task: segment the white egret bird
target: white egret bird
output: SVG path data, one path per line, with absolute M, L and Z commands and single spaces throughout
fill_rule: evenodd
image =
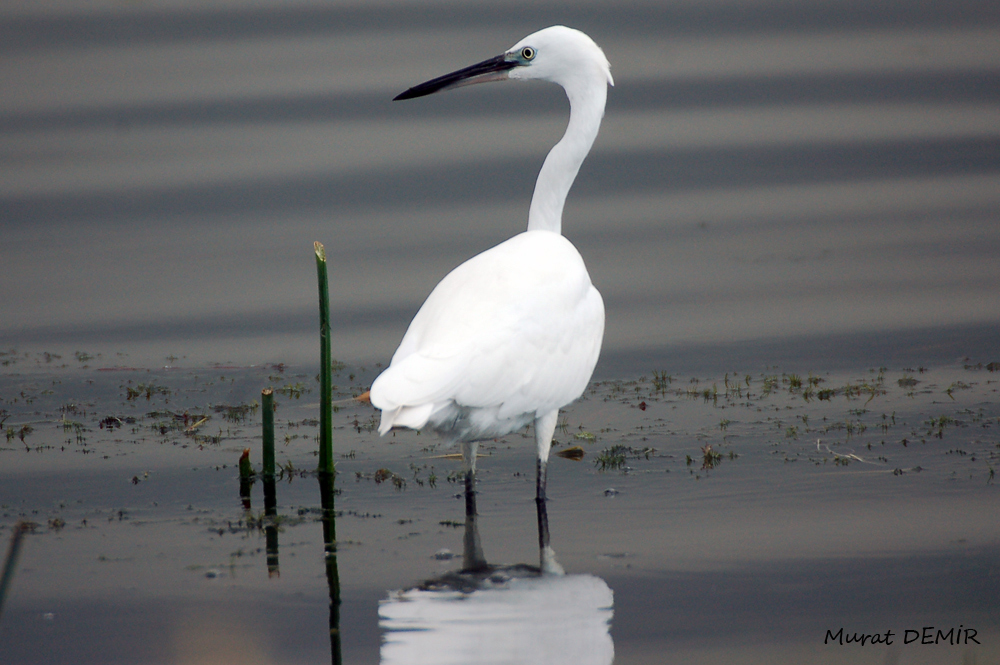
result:
M 370 400 L 381 412 L 380 435 L 395 427 L 432 430 L 461 445 L 468 483 L 474 477 L 477 442 L 500 437 L 533 423 L 537 449 L 537 502 L 540 514 L 544 514 L 547 462 L 560 408 L 580 397 L 588 383 L 599 355 L 604 329 L 604 306 L 577 249 L 561 235 L 561 218 L 566 196 L 597 135 L 604 112 L 608 85 L 613 85 L 610 66 L 602 50 L 583 32 L 557 25 L 529 35 L 499 56 L 415 86 L 394 99 L 408 99 L 471 84 L 509 79 L 540 79 L 562 85 L 570 101 L 570 119 L 564 136 L 549 152 L 540 170 L 529 210 L 527 231 L 477 255 L 454 269 L 436 286 L 413 319 L 387 369 L 372 383 Z M 544 566 L 548 543 L 547 524 L 539 524 Z

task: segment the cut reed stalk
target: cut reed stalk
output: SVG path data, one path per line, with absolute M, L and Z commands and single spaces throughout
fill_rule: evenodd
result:
M 267 478 L 273 477 L 275 473 L 274 415 L 274 394 L 271 388 L 262 389 L 261 397 L 262 419 L 263 475 Z
M 326 255 L 324 245 L 315 241 L 314 246 L 316 258 L 319 292 L 320 332 L 320 388 L 319 473 L 332 475 L 334 471 L 332 451 L 332 375 L 328 283 Z

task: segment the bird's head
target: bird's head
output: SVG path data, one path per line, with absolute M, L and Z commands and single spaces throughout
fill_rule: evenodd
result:
M 431 80 L 411 88 L 397 96 L 395 100 L 409 99 L 427 95 L 444 90 L 485 82 L 510 79 L 535 79 L 551 81 L 562 85 L 568 91 L 578 85 L 592 85 L 595 80 L 613 84 L 609 63 L 603 52 L 591 38 L 582 32 L 563 26 L 552 26 L 529 35 L 502 54 L 490 59 Z
M 505 60 L 516 63 L 515 67 L 509 70 L 508 77 L 512 79 L 535 79 L 551 81 L 567 87 L 574 78 L 582 77 L 603 79 L 608 84 L 613 85 L 609 62 L 600 47 L 585 33 L 565 26 L 552 26 L 527 36 L 508 50 L 504 55 Z

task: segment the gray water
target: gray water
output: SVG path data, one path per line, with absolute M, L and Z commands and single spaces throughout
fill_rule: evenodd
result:
M 615 78 L 603 127 L 565 206 L 564 233 L 578 246 L 607 305 L 607 333 L 594 388 L 565 414 L 559 447 L 580 444 L 583 462 L 554 461 L 550 486 L 553 545 L 572 580 L 600 580 L 615 598 L 607 634 L 617 663 L 988 662 L 998 654 L 996 486 L 997 375 L 985 368 L 1000 348 L 1000 9 L 988 1 L 928 4 L 841 2 L 508 3 L 138 2 L 56 0 L 0 6 L 0 419 L 0 538 L 6 543 L 17 520 L 34 521 L 0 625 L 0 663 L 298 663 L 330 660 L 328 576 L 315 478 L 297 476 L 279 487 L 280 575 L 271 575 L 257 485 L 249 512 L 240 502 L 234 464 L 245 446 L 258 464 L 259 422 L 228 423 L 213 407 L 251 402 L 265 385 L 303 384 L 304 398 L 279 398 L 280 461 L 307 470 L 315 465 L 316 288 L 312 241 L 324 242 L 329 256 L 335 356 L 353 367 L 340 389 L 362 390 L 393 351 L 410 319 L 436 282 L 461 261 L 523 230 L 536 171 L 568 117 L 563 92 L 542 83 L 483 85 L 402 103 L 389 100 L 415 83 L 492 56 L 539 28 L 559 22 L 585 30 L 605 49 Z M 340 622 L 345 662 L 388 662 L 379 604 L 458 565 L 435 554 L 462 549 L 461 494 L 446 475 L 458 466 L 426 435 L 375 436 L 371 407 L 353 406 L 338 415 Z M 519 434 L 491 445 L 481 465 L 479 534 L 489 562 L 537 563 L 531 444 Z M 901 645 L 902 632 L 927 626 L 977 628 L 982 645 Z M 599 472 L 595 459 L 613 444 L 657 449 L 622 472 Z M 823 644 L 826 629 L 897 633 L 896 647 Z M 166 411 L 210 414 L 206 440 L 163 426 Z M 790 383 L 793 375 L 839 390 L 837 401 L 807 400 Z M 146 382 L 170 389 L 147 402 L 126 399 L 127 387 Z M 869 401 L 843 386 L 873 385 L 878 375 L 888 389 Z M 382 467 L 406 477 L 404 491 L 372 480 Z M 108 415 L 136 417 L 132 427 L 108 432 L 99 424 Z M 706 444 L 724 453 L 717 469 L 699 469 Z M 745 395 L 729 397 L 729 383 L 750 376 Z M 673 377 L 668 391 L 655 389 L 654 370 Z
M 1000 10 L 987 1 L 942 5 L 776 2 L 515 4 L 253 3 L 207 2 L 6 4 L 0 11 L 0 261 L 0 339 L 6 349 L 127 356 L 123 364 L 161 363 L 168 355 L 200 362 L 315 362 L 315 286 L 312 241 L 322 241 L 330 256 L 336 357 L 352 362 L 385 362 L 432 285 L 459 262 L 522 230 L 537 168 L 565 126 L 566 102 L 558 88 L 539 82 L 481 86 L 408 102 L 389 101 L 410 85 L 499 52 L 538 27 L 559 22 L 582 28 L 603 45 L 616 76 L 601 133 L 569 197 L 563 231 L 578 246 L 607 305 L 607 333 L 599 376 L 649 370 L 656 359 L 700 369 L 720 356 L 749 361 L 774 352 L 861 365 L 924 346 L 946 361 L 995 347 L 1000 311 L 1000 106 Z
M 0 376 L 0 411 L 15 435 L 0 439 L 0 539 L 8 541 L 18 520 L 31 523 L 0 623 L 0 661 L 17 665 L 68 664 L 535 662 L 614 663 L 989 663 L 1000 653 L 1000 619 L 996 614 L 1000 529 L 997 519 L 1000 412 L 997 373 L 980 366 L 844 373 L 706 375 L 598 383 L 563 413 L 550 467 L 548 512 L 553 545 L 565 578 L 520 577 L 527 588 L 412 591 L 461 569 L 467 532 L 459 464 L 433 435 L 403 432 L 379 438 L 371 405 L 345 404 L 334 415 L 336 558 L 324 557 L 324 525 L 316 478 L 316 388 L 311 374 L 285 367 L 120 370 L 71 366 L 40 371 L 31 358 L 5 366 Z M 488 563 L 538 565 L 531 432 L 520 432 L 480 447 L 476 532 Z M 276 389 L 277 460 L 281 470 L 272 517 L 259 478 L 244 497 L 235 464 L 245 447 L 260 470 L 260 413 L 248 407 L 267 384 Z M 336 376 L 340 397 L 370 383 L 372 371 L 347 368 Z M 842 629 L 849 635 L 894 632 L 893 644 L 843 644 L 826 636 Z M 925 628 L 974 630 L 973 640 L 922 641 Z M 601 465 L 612 446 L 628 446 L 622 465 Z M 331 568 L 339 581 L 338 616 L 330 616 Z M 571 446 L 583 449 L 579 462 L 558 455 Z M 330 625 L 335 617 L 340 643 L 331 646 Z M 408 608 L 419 626 L 399 622 Z M 706 446 L 720 456 L 706 464 Z

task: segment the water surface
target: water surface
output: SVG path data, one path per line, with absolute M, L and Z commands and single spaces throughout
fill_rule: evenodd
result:
M 429 290 L 456 264 L 523 229 L 537 167 L 565 127 L 566 103 L 560 90 L 541 84 L 479 86 L 402 104 L 389 100 L 415 83 L 496 54 L 534 30 L 557 22 L 581 28 L 605 48 L 616 78 L 601 133 L 570 195 L 563 224 L 607 302 L 607 333 L 594 387 L 565 413 L 559 448 L 583 447 L 583 461 L 553 460 L 549 512 L 555 551 L 570 580 L 612 594 L 593 606 L 593 644 L 612 646 L 616 663 L 865 663 L 994 662 L 998 658 L 996 484 L 998 416 L 994 364 L 1000 338 L 1000 8 L 970 0 L 942 5 L 736 1 L 599 3 L 284 2 L 60 0 L 0 7 L 0 410 L 0 536 L 6 541 L 18 520 L 32 523 L 0 625 L 0 661 L 12 663 L 316 663 L 332 658 L 330 598 L 334 570 L 340 578 L 339 645 L 344 662 L 396 662 L 417 650 L 382 651 L 401 641 L 378 608 L 461 567 L 465 521 L 456 463 L 431 437 L 405 433 L 379 440 L 371 407 L 351 405 L 338 412 L 336 510 L 324 512 L 315 476 L 316 294 L 312 242 L 324 242 L 330 261 L 335 356 L 348 364 L 338 379 L 344 399 L 368 386 Z M 479 484 L 477 532 L 489 563 L 538 565 L 531 443 L 519 433 L 486 447 Z M 271 516 L 259 481 L 244 505 L 235 466 L 245 447 L 259 466 L 259 413 L 242 413 L 268 384 L 279 389 L 279 462 L 285 466 Z M 906 630 L 976 629 L 981 644 L 904 644 Z M 826 630 L 897 635 L 894 645 L 823 645 Z M 615 445 L 628 446 L 624 468 L 598 470 Z M 324 555 L 331 514 L 336 517 L 337 564 Z M 703 468 L 708 445 L 722 464 Z M 447 645 L 442 627 L 425 636 Z
M 4 230 L 0 333 L 4 345 L 28 351 L 126 353 L 144 367 L 173 355 L 203 362 L 314 362 L 315 293 L 311 242 L 323 241 L 330 257 L 337 355 L 353 362 L 385 362 L 413 313 L 436 282 L 459 262 L 522 230 L 537 168 L 565 125 L 567 103 L 558 88 L 540 83 L 480 86 L 403 104 L 390 98 L 416 82 L 494 54 L 540 26 L 561 22 L 586 30 L 607 50 L 615 77 L 602 132 L 569 198 L 563 228 L 582 253 L 607 305 L 608 325 L 601 372 L 647 371 L 650 361 L 695 346 L 741 345 L 819 343 L 832 335 L 846 341 L 838 357 L 861 354 L 866 339 L 909 334 L 949 346 L 947 363 L 996 339 L 1000 314 L 998 265 L 1000 32 L 996 7 L 982 1 L 934 6 L 742 2 L 514 5 L 255 3 L 202 2 L 10 4 L 0 10 L 4 96 L 0 103 L 0 224 Z
M 657 376 L 599 383 L 563 414 L 555 449 L 582 448 L 581 461 L 553 457 L 548 513 L 553 545 L 569 586 L 543 593 L 532 574 L 505 568 L 489 584 L 505 603 L 474 610 L 446 610 L 474 588 L 428 601 L 414 616 L 429 633 L 393 633 L 404 619 L 390 604 L 461 569 L 468 530 L 459 463 L 431 436 L 403 432 L 379 439 L 371 406 L 346 404 L 335 416 L 335 569 L 339 586 L 339 650 L 344 662 L 416 662 L 435 649 L 521 637 L 537 656 L 560 644 L 517 623 L 538 612 L 555 627 L 564 615 L 597 631 L 576 640 L 612 648 L 616 663 L 661 662 L 666 656 L 701 662 L 988 662 L 996 657 L 999 633 L 995 610 L 999 534 L 996 527 L 998 444 L 997 372 L 978 365 L 850 372 L 795 371 Z M 316 476 L 315 378 L 291 367 L 104 370 L 75 366 L 18 372 L 3 374 L 4 411 L 15 434 L 0 447 L 2 532 L 7 537 L 18 520 L 33 523 L 0 627 L 7 663 L 325 662 L 330 657 L 330 557 L 324 557 L 323 513 Z M 537 567 L 532 436 L 528 430 L 485 446 L 479 465 L 477 534 L 486 562 Z M 251 408 L 261 386 L 278 388 L 278 462 L 282 470 L 271 517 L 258 480 L 243 499 L 235 462 L 246 447 L 259 470 L 259 414 Z M 980 644 L 902 644 L 907 631 L 960 626 L 976 631 Z M 824 645 L 827 629 L 851 634 L 895 632 L 894 645 Z M 369 383 L 372 370 L 346 369 L 336 378 L 343 398 Z M 482 648 L 481 663 L 500 652 Z

